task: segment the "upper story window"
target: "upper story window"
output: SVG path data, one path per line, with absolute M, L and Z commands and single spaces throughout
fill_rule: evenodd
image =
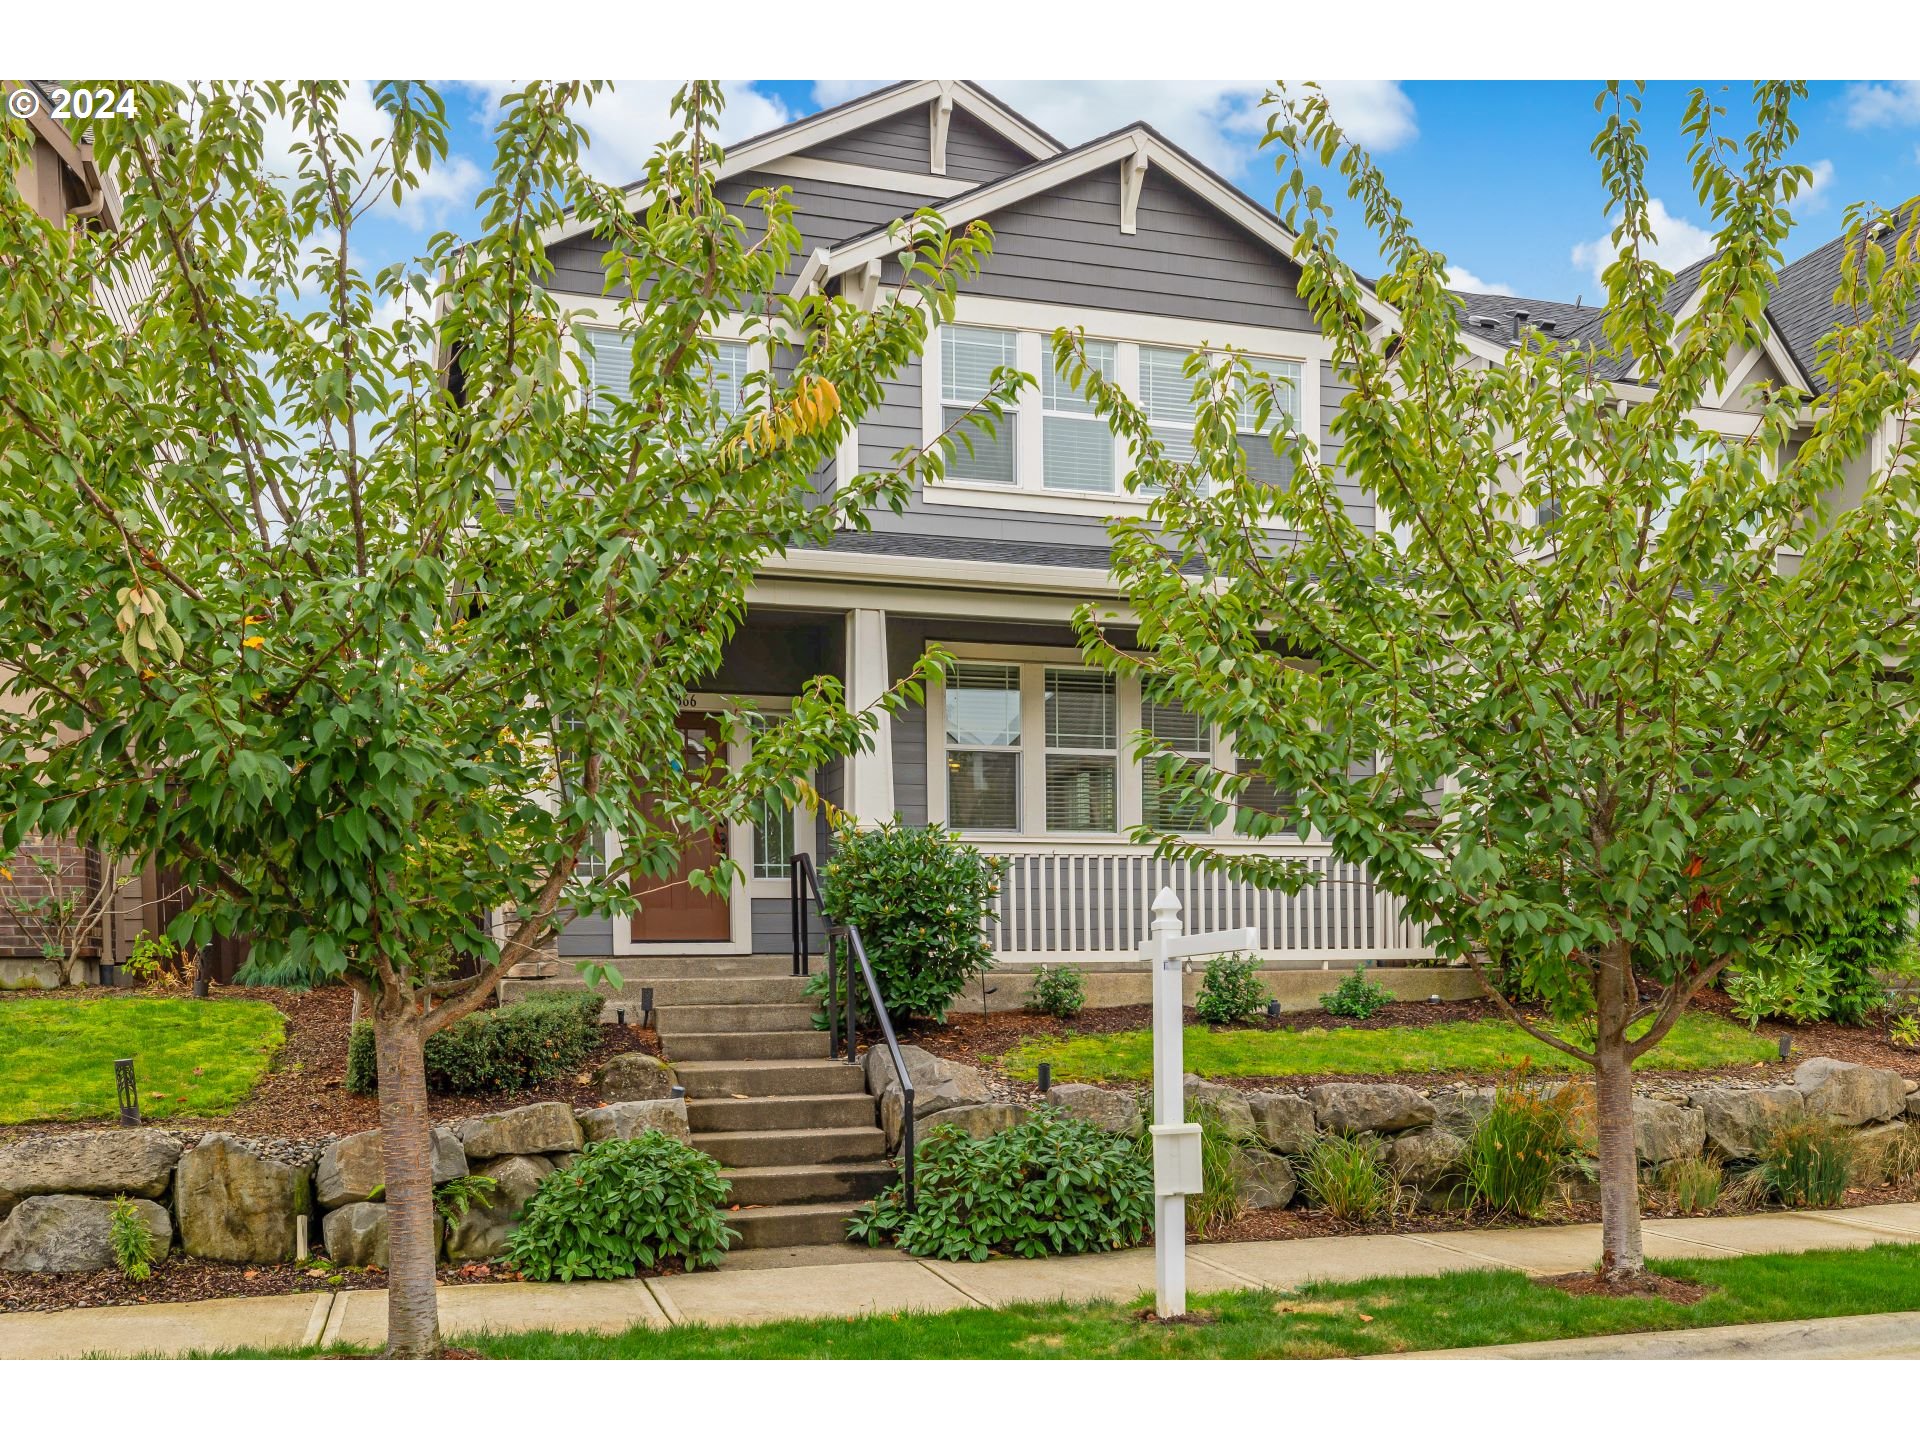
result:
M 582 352 L 586 360 L 591 403 L 604 413 L 610 409 L 613 397 L 630 397 L 632 378 L 632 338 L 613 328 L 586 325 L 580 329 Z M 747 378 L 750 370 L 750 344 L 743 340 L 721 339 L 712 342 L 713 354 L 705 375 L 707 387 L 722 412 L 731 419 L 745 410 Z
M 941 396 L 943 429 L 959 425 L 968 411 L 988 393 L 996 369 L 1017 367 L 1016 335 L 1013 331 L 951 326 L 941 330 Z M 953 478 L 1008 486 L 1017 482 L 1017 407 L 1011 407 L 989 434 L 985 418 L 975 415 L 960 432 L 947 472 Z
M 1302 366 L 1297 362 L 1277 360 L 1256 360 L 1250 364 L 1256 382 L 1272 395 L 1272 403 L 1266 427 L 1258 423 L 1258 395 L 1252 386 L 1242 400 L 1238 431 L 1249 474 L 1270 484 L 1281 484 L 1288 478 L 1283 460 L 1274 451 L 1271 436 L 1275 429 L 1299 430 L 1302 417 Z
M 1042 480 L 1044 488 L 1075 492 L 1111 494 L 1117 489 L 1116 440 L 1107 422 L 1096 414 L 1090 401 L 1050 364 L 1041 372 L 1042 448 Z M 1115 374 L 1116 346 L 1110 341 L 1088 340 L 1085 350 L 1096 371 L 1105 379 Z

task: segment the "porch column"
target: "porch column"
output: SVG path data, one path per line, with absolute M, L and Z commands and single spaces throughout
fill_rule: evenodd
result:
M 846 614 L 846 702 L 855 712 L 874 705 L 887 688 L 886 612 L 878 609 L 855 609 Z M 884 823 L 894 815 L 894 798 L 890 716 L 880 715 L 873 748 L 847 757 L 844 806 L 862 827 Z

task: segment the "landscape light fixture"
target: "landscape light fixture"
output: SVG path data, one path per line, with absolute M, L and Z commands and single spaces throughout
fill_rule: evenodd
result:
M 643 1013 L 643 1025 L 650 1028 L 652 1024 L 651 1016 L 654 1005 L 654 987 L 646 986 L 641 989 L 641 1006 Z
M 1270 998 L 1266 1007 L 1266 1014 L 1268 1019 L 1277 1021 L 1281 1014 L 1281 1006 L 1277 998 Z
M 141 1124 L 138 1095 L 133 1058 L 115 1060 L 114 1066 L 120 1126 L 133 1127 Z
M 1781 1035 L 1778 1041 L 1779 1058 L 1784 1061 L 1790 1057 L 1791 1039 L 1788 1035 Z
M 684 1085 L 676 1084 L 670 1088 L 670 1098 L 676 1100 L 684 1100 L 686 1095 L 686 1090 Z
M 624 1006 L 618 1006 L 616 1009 L 616 1018 L 618 1026 L 622 1028 L 626 1027 L 626 1010 Z
M 1429 995 L 1429 1003 L 1436 1004 L 1440 1003 L 1441 997 L 1439 994 L 1435 993 Z
M 1050 1091 L 1052 1076 L 1050 1062 L 1043 1061 L 1038 1063 L 1037 1082 L 1040 1093 L 1045 1094 Z

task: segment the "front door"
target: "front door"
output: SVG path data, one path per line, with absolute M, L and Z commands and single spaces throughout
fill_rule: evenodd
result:
M 640 909 L 632 916 L 631 933 L 634 943 L 712 943 L 732 940 L 730 899 L 725 895 L 714 895 L 695 888 L 686 878 L 694 870 L 709 870 L 726 851 L 728 836 L 725 825 L 714 831 L 694 831 L 675 826 L 681 836 L 679 865 L 668 879 L 634 876 L 633 887 L 640 900 Z M 692 769 L 707 766 L 723 741 L 718 717 L 690 711 L 680 716 L 679 726 L 687 764 Z

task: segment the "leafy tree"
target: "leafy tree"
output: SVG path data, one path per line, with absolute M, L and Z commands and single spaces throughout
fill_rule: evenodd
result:
M 814 486 L 851 424 L 918 350 L 990 238 L 924 228 L 903 281 L 872 307 L 788 294 L 783 275 L 800 242 L 785 190 L 754 195 L 750 214 L 730 213 L 715 192 L 717 89 L 696 82 L 674 100 L 678 131 L 649 161 L 636 197 L 590 180 L 581 167 L 591 83 L 537 84 L 505 98 L 475 236 L 434 235 L 419 261 L 366 273 L 355 244 L 369 210 L 419 191 L 448 152 L 442 100 L 415 82 L 384 82 L 375 93 L 387 132 L 370 144 L 346 131 L 339 84 L 141 86 L 136 120 L 93 126 L 98 163 L 124 183 L 126 220 L 116 231 L 46 225 L 8 184 L 0 208 L 0 290 L 9 338 L 0 358 L 0 643 L 27 707 L 0 717 L 0 852 L 34 829 L 177 865 L 206 895 L 174 929 L 179 940 L 247 932 L 255 982 L 351 984 L 375 1027 L 391 1233 L 390 1354 L 417 1356 L 437 1349 L 428 1122 L 421 1042 L 483 1004 L 503 966 L 533 953 L 568 908 L 630 913 L 675 865 L 682 836 L 744 817 L 758 798 L 795 799 L 809 767 L 868 742 L 874 716 L 848 712 L 832 680 L 816 680 L 783 721 L 761 725 L 747 765 L 685 763 L 676 717 L 743 617 L 746 584 L 760 559 L 902 503 L 916 473 L 942 464 L 940 446 L 822 493 Z M 607 295 L 633 353 L 631 390 L 587 397 L 575 315 L 548 291 L 541 233 L 572 211 L 607 245 Z M 776 363 L 747 379 L 737 407 L 713 380 L 715 331 L 736 322 Z M 603 878 L 582 879 L 577 860 L 603 831 L 624 842 Z M 154 287 L 123 328 L 105 297 L 147 273 Z M 292 175 L 269 173 L 268 125 L 292 128 Z M 7 121 L 3 172 L 16 175 L 28 132 Z M 730 883 L 724 862 L 694 877 L 709 889 Z
M 1628 1283 L 1642 1270 L 1629 1066 L 1664 1037 L 1698 991 L 1736 958 L 1771 964 L 1763 945 L 1882 891 L 1915 840 L 1912 678 L 1903 667 L 1916 623 L 1915 372 L 1892 358 L 1913 355 L 1916 277 L 1913 211 L 1883 231 L 1878 211 L 1854 212 L 1821 397 L 1758 386 L 1747 434 L 1723 440 L 1693 418 L 1762 335 L 1767 297 L 1807 169 L 1789 162 L 1799 85 L 1761 84 L 1744 145 L 1719 134 L 1724 111 L 1696 92 L 1685 115 L 1698 198 L 1717 221 L 1716 247 L 1684 322 L 1666 302 L 1673 276 L 1655 260 L 1636 92 L 1608 87 L 1595 151 L 1616 223 L 1605 322 L 1589 343 L 1529 339 L 1508 353 L 1465 339 L 1443 256 L 1423 246 L 1372 160 L 1336 126 L 1320 93 L 1268 96 L 1282 217 L 1296 232 L 1301 294 L 1330 341 L 1334 371 L 1351 388 L 1332 425 L 1342 468 L 1382 506 L 1377 529 L 1356 523 L 1320 453 L 1284 425 L 1273 381 L 1231 354 L 1191 365 L 1199 414 L 1191 459 L 1172 454 L 1133 403 L 1089 369 L 1077 335 L 1056 335 L 1056 362 L 1080 376 L 1138 458 L 1132 484 L 1159 488 L 1149 522 L 1117 522 L 1114 566 L 1141 620 L 1138 659 L 1110 647 L 1089 611 L 1080 620 L 1088 651 L 1225 727 L 1249 774 L 1163 770 L 1218 821 L 1237 802 L 1253 834 L 1291 829 L 1297 816 L 1261 811 L 1252 780 L 1286 793 L 1334 850 L 1402 899 L 1440 955 L 1499 970 L 1543 998 L 1544 1015 L 1492 994 L 1521 1027 L 1595 1069 L 1606 1275 Z M 1329 203 L 1307 177 L 1312 163 L 1334 168 L 1384 246 L 1377 296 L 1398 314 L 1385 328 L 1338 252 Z M 1283 858 L 1222 855 L 1202 841 L 1160 836 L 1160 850 L 1291 889 L 1306 878 Z M 1237 438 L 1251 413 L 1291 472 L 1277 488 L 1252 478 Z M 1829 502 L 1851 477 L 1858 502 L 1841 514 Z

